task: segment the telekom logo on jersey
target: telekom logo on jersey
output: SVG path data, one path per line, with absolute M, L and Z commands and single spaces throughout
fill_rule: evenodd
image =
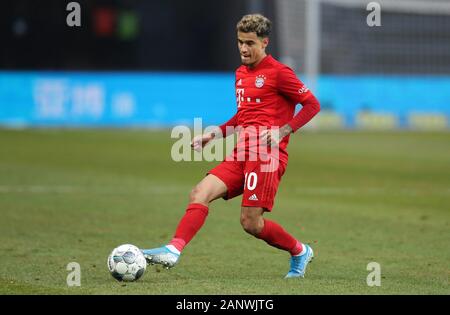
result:
M 241 102 L 244 101 L 244 88 L 236 88 L 236 99 L 238 106 L 238 108 L 241 107 Z
M 246 89 L 242 88 L 237 88 L 236 91 L 236 97 L 238 108 L 240 108 L 242 104 L 245 100 L 248 102 L 252 102 L 252 101 L 256 103 L 260 103 L 262 102 L 261 98 L 258 98 L 244 97 L 245 92 L 243 91 Z
M 206 161 L 210 162 L 215 161 L 231 160 L 240 161 L 261 161 L 261 172 L 272 172 L 278 169 L 279 164 L 280 150 L 277 142 L 269 147 L 267 144 L 259 140 L 261 132 L 270 128 L 262 127 L 257 128 L 253 126 L 247 127 L 232 127 L 228 126 L 226 131 L 228 135 L 237 134 L 237 136 L 231 136 L 224 138 L 223 135 L 218 135 L 200 151 L 193 151 L 191 145 L 192 138 L 196 135 L 205 134 L 221 130 L 216 126 L 208 126 L 203 129 L 202 118 L 195 118 L 194 122 L 193 134 L 190 127 L 183 125 L 176 126 L 172 129 L 171 136 L 172 139 L 179 139 L 172 145 L 171 152 L 171 156 L 173 160 L 177 162 L 186 161 Z M 274 139 L 279 137 L 279 127 L 271 127 L 270 130 Z

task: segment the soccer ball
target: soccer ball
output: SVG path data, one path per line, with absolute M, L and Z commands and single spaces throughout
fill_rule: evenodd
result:
M 109 270 L 111 274 L 116 280 L 120 281 L 124 281 L 128 282 L 135 281 L 142 277 L 146 269 L 146 261 L 144 256 L 140 250 L 136 246 L 129 244 L 125 244 L 119 246 L 112 251 L 108 258 L 107 264 Z

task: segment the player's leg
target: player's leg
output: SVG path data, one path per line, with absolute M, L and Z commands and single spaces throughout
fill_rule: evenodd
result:
M 212 174 L 209 174 L 199 182 L 191 191 L 189 195 L 189 199 L 190 203 L 196 203 L 201 204 L 205 206 L 208 206 L 210 202 L 215 200 L 226 196 L 227 191 L 227 187 L 225 183 L 219 178 L 217 176 Z
M 274 221 L 263 218 L 264 212 L 270 212 L 273 206 L 275 197 L 281 177 L 284 174 L 285 166 L 281 164 L 274 168 L 262 168 L 258 162 L 247 162 L 245 168 L 245 182 L 242 202 L 241 215 L 241 224 L 246 232 L 260 239 L 264 240 L 267 244 L 286 251 L 291 254 L 291 267 L 286 277 L 303 277 L 305 273 L 307 264 L 310 262 L 313 256 L 313 251 L 308 245 L 303 244 L 286 231 L 283 227 Z
M 209 174 L 193 188 L 189 196 L 189 203 L 185 213 L 181 219 L 176 229 L 174 236 L 168 245 L 158 248 L 142 250 L 149 264 L 161 264 L 168 268 L 172 267 L 178 262 L 181 252 L 184 248 L 191 240 L 203 225 L 208 214 L 208 206 L 210 202 L 226 195 L 227 191 L 227 187 L 221 179 L 214 175 Z
M 290 269 L 285 278 L 298 277 L 304 277 L 307 265 L 313 259 L 313 251 L 309 245 L 303 244 L 296 239 L 290 234 L 280 225 L 274 221 L 263 218 L 263 214 L 266 209 L 259 207 L 241 207 L 241 225 L 245 231 L 259 239 L 263 240 L 268 244 L 279 249 L 289 252 L 291 255 Z
M 259 207 L 241 207 L 241 216 L 240 221 L 243 228 L 246 232 L 258 238 L 263 240 L 270 245 L 288 252 L 293 256 L 301 253 L 303 249 L 303 244 L 301 243 L 282 228 L 284 227 L 273 221 L 262 217 L 266 209 Z
M 196 185 L 191 191 L 189 197 L 189 203 L 185 213 L 178 225 L 173 238 L 168 244 L 176 248 L 177 251 L 181 252 L 187 244 L 188 244 L 203 225 L 209 212 L 209 203 L 221 197 L 225 197 L 227 193 L 227 187 L 221 179 L 214 175 L 208 174 L 205 178 Z

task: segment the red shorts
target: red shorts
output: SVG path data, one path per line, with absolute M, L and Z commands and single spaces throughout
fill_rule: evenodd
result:
M 227 196 L 223 199 L 231 199 L 242 194 L 242 206 L 249 207 L 262 207 L 267 211 L 271 211 L 273 206 L 276 193 L 281 179 L 286 169 L 286 165 L 280 161 L 276 160 L 271 163 L 258 161 L 239 161 L 233 160 L 229 161 L 225 160 L 207 173 L 214 175 L 223 181 L 227 187 Z

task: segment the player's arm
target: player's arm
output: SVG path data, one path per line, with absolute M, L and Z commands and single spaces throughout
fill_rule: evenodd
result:
M 218 139 L 224 137 L 224 138 L 234 133 L 234 128 L 226 128 L 229 127 L 235 127 L 237 124 L 237 114 L 235 114 L 230 120 L 223 124 L 219 126 L 210 132 L 194 137 L 191 143 L 191 147 L 195 150 L 198 151 L 213 139 Z M 229 131 L 233 130 L 233 132 Z
M 318 101 L 313 94 L 309 91 L 309 95 L 304 101 L 300 103 L 302 106 L 301 110 L 286 124 L 279 129 L 278 136 L 275 136 L 268 132 L 265 136 L 268 145 L 270 146 L 274 145 L 274 142 L 279 143 L 283 138 L 291 133 L 295 132 L 311 120 L 320 110 L 320 105 Z
M 277 83 L 279 91 L 284 95 L 295 102 L 295 104 L 301 104 L 302 106 L 301 110 L 286 124 L 280 127 L 279 132 L 278 139 L 274 139 L 275 142 L 278 142 L 289 134 L 295 132 L 309 122 L 320 110 L 320 105 L 318 100 L 313 94 L 297 77 L 292 69 L 286 67 L 279 71 Z M 269 132 L 265 137 L 269 145 L 272 145 L 272 136 Z
M 301 103 L 302 107 L 301 110 L 286 124 L 288 125 L 282 127 L 286 131 L 295 132 L 309 122 L 320 110 L 320 105 L 318 100 L 313 94 L 297 77 L 292 69 L 286 67 L 279 72 L 278 81 L 278 87 L 282 94 L 291 99 L 297 104 Z
M 302 127 L 308 123 L 320 110 L 320 104 L 316 97 L 309 91 L 308 91 L 306 96 L 304 100 L 300 103 L 302 106 L 301 110 L 297 113 L 285 127 L 290 132 L 295 132 Z

